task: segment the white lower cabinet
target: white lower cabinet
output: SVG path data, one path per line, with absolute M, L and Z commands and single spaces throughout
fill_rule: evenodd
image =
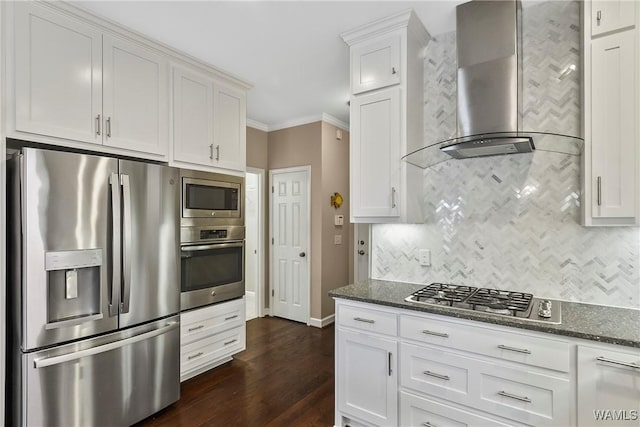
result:
M 635 427 L 640 426 L 640 349 L 630 349 L 621 350 L 609 348 L 602 346 L 588 346 L 578 345 L 578 425 L 583 426 L 622 426 Z
M 243 298 L 209 306 L 203 308 L 181 313 L 181 351 L 180 356 L 181 382 L 205 371 L 231 360 L 233 355 L 246 349 L 245 303 Z

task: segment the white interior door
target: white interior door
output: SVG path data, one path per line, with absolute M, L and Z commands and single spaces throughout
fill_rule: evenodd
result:
M 272 315 L 296 321 L 307 323 L 309 318 L 309 290 L 310 286 L 309 269 L 309 167 L 271 171 L 272 197 L 271 209 L 272 227 L 271 231 L 272 241 L 271 261 L 272 283 Z
M 245 239 L 245 285 L 246 307 L 246 320 L 252 319 L 258 316 L 257 303 L 257 291 L 259 284 L 259 230 L 260 201 L 259 182 L 259 175 L 254 173 L 247 173 L 245 179 L 245 226 L 246 230 Z
M 364 281 L 370 277 L 370 249 L 371 245 L 370 238 L 370 224 L 355 224 L 355 243 L 354 248 L 355 252 L 355 281 Z

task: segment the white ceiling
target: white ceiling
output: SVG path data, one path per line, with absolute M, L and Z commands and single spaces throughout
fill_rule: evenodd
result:
M 431 34 L 435 35 L 455 29 L 455 6 L 464 0 L 442 0 L 438 1 L 85 1 L 74 3 L 96 14 L 114 21 L 211 64 L 253 84 L 247 103 L 247 117 L 271 129 L 326 113 L 348 124 L 349 63 L 348 48 L 339 36 L 343 32 L 409 8 L 413 9 Z

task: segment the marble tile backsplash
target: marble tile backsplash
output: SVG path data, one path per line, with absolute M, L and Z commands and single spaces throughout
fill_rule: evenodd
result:
M 442 282 L 530 292 L 542 297 L 636 308 L 640 308 L 640 229 L 620 227 L 588 228 L 580 226 L 581 157 L 540 151 L 529 154 L 446 161 L 424 171 L 424 189 L 425 223 L 417 225 L 372 225 L 372 278 L 421 283 Z M 523 9 L 524 123 L 528 130 L 550 131 L 574 135 L 580 130 L 580 70 L 565 73 L 571 64 L 580 65 L 579 3 L 550 1 L 534 4 Z M 455 135 L 455 32 L 433 37 L 428 47 L 425 62 L 425 144 Z M 431 267 L 419 266 L 418 249 L 431 249 Z

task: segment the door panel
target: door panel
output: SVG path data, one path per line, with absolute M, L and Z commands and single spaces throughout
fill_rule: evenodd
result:
M 214 88 L 214 144 L 216 148 L 214 155 L 215 160 L 214 165 L 226 168 L 244 171 L 246 167 L 246 96 L 244 91 L 236 90 L 217 84 Z
M 119 327 L 123 328 L 179 312 L 180 275 L 178 266 L 180 262 L 179 241 L 179 203 L 180 182 L 178 169 L 157 165 L 121 160 L 119 166 L 121 176 L 128 176 L 129 192 L 123 187 L 123 277 L 122 298 L 125 302 L 129 295 L 129 311 L 121 310 Z M 127 211 L 127 197 L 130 197 L 130 220 Z
M 89 336 L 117 328 L 117 317 L 109 317 L 109 305 L 112 257 L 111 236 L 112 223 L 111 208 L 110 175 L 117 173 L 117 160 L 94 156 L 24 148 L 23 153 L 23 193 L 22 208 L 24 241 L 29 243 L 23 247 L 22 284 L 23 288 L 22 311 L 23 337 L 22 348 L 26 350 Z M 75 295 L 67 292 L 67 280 L 74 281 Z
M 121 39 L 105 35 L 103 44 L 104 58 L 104 95 L 105 145 L 156 154 L 166 154 L 168 146 L 168 123 L 169 119 L 167 62 L 164 58 L 148 50 Z
M 97 128 L 97 118 L 102 110 L 102 58 L 101 51 L 102 35 L 96 29 L 32 2 L 15 2 L 16 100 L 16 130 L 98 144 L 102 144 L 102 137 Z
M 294 172 L 274 172 L 272 176 L 272 183 L 274 190 L 272 194 L 273 230 L 273 254 L 272 258 L 274 275 L 273 287 L 274 291 L 273 306 L 274 315 L 301 322 L 308 323 L 309 311 L 309 289 L 310 285 L 308 272 L 309 262 L 308 234 L 309 230 L 308 217 L 308 176 L 306 171 Z

